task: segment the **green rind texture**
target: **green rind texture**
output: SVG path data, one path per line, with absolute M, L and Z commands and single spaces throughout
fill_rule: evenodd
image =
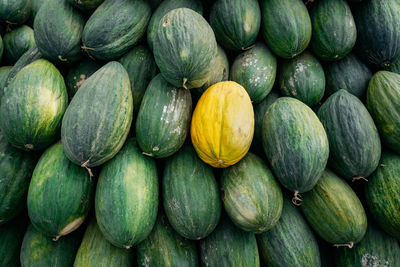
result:
M 388 71 L 398 73 L 396 74 L 400 74 L 400 57 L 397 57 L 390 65 L 387 69 Z
M 27 230 L 24 237 L 21 249 L 20 257 L 21 267 L 41 267 L 46 266 L 69 267 L 73 265 L 76 253 L 80 245 L 82 235 L 80 231 L 75 232 L 67 236 L 63 237 L 59 240 L 55 242 L 50 238 L 43 235 L 32 226 L 34 225 L 30 225 Z
M 67 106 L 67 93 L 63 77 L 53 64 L 44 59 L 40 59 L 24 67 L 15 77 L 7 87 L 5 92 L 1 100 L 0 115 L 0 125 L 3 133 L 11 144 L 21 149 L 28 150 L 40 150 L 47 147 L 56 140 L 59 133 L 62 118 Z
M 214 232 L 206 238 L 200 241 L 201 266 L 233 267 L 238 267 L 247 266 L 258 267 L 260 266 L 258 249 L 256 239 L 254 233 L 244 231 L 234 226 L 234 224 L 227 218 L 223 217 Z
M 261 158 L 249 152 L 239 163 L 223 170 L 221 178 L 221 184 L 222 198 L 226 212 L 234 224 L 238 227 L 246 231 L 250 231 L 256 233 L 262 233 L 272 228 L 278 221 L 282 212 L 282 192 L 270 169 L 266 165 Z
M 137 254 L 137 263 L 139 267 L 152 266 L 173 267 L 177 266 L 184 267 L 198 267 L 198 256 L 195 243 L 182 237 L 172 229 L 167 220 L 166 216 L 160 211 L 155 225 L 150 235 L 142 242 L 138 244 L 136 252 Z
M 326 241 L 333 244 L 357 244 L 363 237 L 367 228 L 367 218 L 363 206 L 355 193 L 349 185 L 335 174 L 327 169 L 323 174 L 316 186 L 309 192 L 303 194 L 303 201 L 301 206 L 303 213 L 313 230 Z
M 76 7 L 83 11 L 90 11 L 96 9 L 99 5 L 103 3 L 104 0 L 68 0 L 69 3 L 75 7 Z
M 158 207 L 158 182 L 157 169 L 154 161 L 141 153 L 134 139 L 129 139 L 119 153 L 104 166 L 100 174 L 96 190 L 95 203 L 96 216 L 99 228 L 107 240 L 115 246 L 123 248 L 128 248 L 144 240 L 150 233 L 156 220 Z
M 107 241 L 101 232 L 97 224 L 95 219 L 93 218 L 88 225 L 77 253 L 73 266 L 76 267 L 128 267 L 132 266 L 133 262 L 133 254 L 131 250 L 124 249 L 116 247 Z
M 41 6 L 47 1 L 49 0 L 31 0 L 31 20 L 33 21 L 37 14 Z
M 183 237 L 193 240 L 199 240 L 209 235 L 216 227 L 220 218 L 222 205 L 220 198 L 219 187 L 214 175 L 211 167 L 200 160 L 192 146 L 186 144 L 180 151 L 167 160 L 165 165 L 162 183 L 162 188 L 163 204 L 166 215 L 173 229 L 179 233 Z
M 372 77 L 368 85 L 366 101 L 366 105 L 380 133 L 381 139 L 389 148 L 398 153 L 400 153 L 400 74 L 384 71 L 377 71 Z
M 156 33 L 158 25 L 163 16 L 173 9 L 180 8 L 189 8 L 203 16 L 203 6 L 201 0 L 163 0 L 153 13 L 147 28 L 147 42 L 151 50 L 153 50 L 154 42 L 155 37 L 156 39 Z
M 153 46 L 154 57 L 162 75 L 168 82 L 177 87 L 183 87 L 188 89 L 202 87 L 208 79 L 212 70 L 212 60 L 217 54 L 217 45 L 214 33 L 207 21 L 199 13 L 187 8 L 179 8 L 171 11 L 164 15 L 158 23 Z
M 365 197 L 369 210 L 380 227 L 388 233 L 398 239 L 400 239 L 400 201 L 399 197 L 400 191 L 400 185 L 398 177 L 400 176 L 400 156 L 387 152 L 382 154 L 380 165 L 365 186 Z
M 132 96 L 128 74 L 122 65 L 115 61 L 108 63 L 92 75 L 81 87 L 75 95 L 66 111 L 62 122 L 61 133 L 61 137 L 66 155 L 70 160 L 76 164 L 88 167 L 99 166 L 116 155 L 123 145 L 128 135 L 132 120 L 133 112 Z
M 130 79 L 131 85 L 132 94 L 133 98 L 134 112 L 136 115 L 139 110 L 142 99 L 146 89 L 151 80 L 155 77 L 158 72 L 158 69 L 153 56 L 149 49 L 146 46 L 140 45 L 134 48 L 123 56 L 119 61 L 124 67 L 127 71 Z
M 394 60 L 400 56 L 400 20 L 398 19 L 400 16 L 400 3 L 395 0 L 371 0 L 369 1 L 363 1 L 353 9 L 355 22 L 358 30 L 357 42 L 355 50 L 363 61 L 376 68 L 388 67 Z
M 31 0 L 0 0 L 0 21 L 3 22 L 11 24 L 22 24 L 29 19 L 31 12 Z
M 4 56 L 8 63 L 14 64 L 22 55 L 30 49 L 36 46 L 35 44 L 34 33 L 33 29 L 25 25 L 23 25 L 5 34 L 3 39 L 4 45 Z
M 352 249 L 346 248 L 339 248 L 335 253 L 336 267 L 363 267 L 370 266 L 374 267 L 387 266 L 400 266 L 400 247 L 396 239 L 390 236 L 381 230 L 373 223 L 369 220 L 367 231 L 364 237 L 359 244 L 355 245 Z
M 348 180 L 359 177 L 367 178 L 378 166 L 381 153 L 381 144 L 379 134 L 374 122 L 367 109 L 359 99 L 345 90 L 341 89 L 329 97 L 318 110 L 318 116 L 324 127 L 328 137 L 330 152 L 328 163 L 331 168 L 342 177 Z
M 340 60 L 332 62 L 327 63 L 324 67 L 326 80 L 326 90 L 328 94 L 332 94 L 341 89 L 345 89 L 345 90 L 361 99 L 365 98 L 366 90 L 367 92 L 368 83 L 372 76 L 372 73 L 366 65 L 352 53 L 350 53 Z
M 78 228 L 83 222 L 86 217 L 92 202 L 91 202 L 94 189 L 93 183 L 86 170 L 74 164 L 65 156 L 61 142 L 58 142 L 46 150 L 42 155 L 34 170 L 29 188 L 27 202 L 28 212 L 30 220 L 34 227 L 44 235 L 50 237 L 56 238 L 68 234 Z
M 263 147 L 276 178 L 280 181 L 283 186 L 292 191 L 306 192 L 312 189 L 318 181 L 327 164 L 329 149 L 328 139 L 322 124 L 315 113 L 307 106 L 298 100 L 287 97 L 282 97 L 275 101 L 268 109 L 263 121 L 262 134 Z
M 15 221 L 9 223 L 5 225 L 0 225 L 0 266 L 9 267 L 18 267 L 20 262 L 19 260 L 20 250 L 24 235 L 24 232 L 26 228 L 25 224 L 19 221 L 15 220 Z
M 261 22 L 261 13 L 259 4 L 257 0 L 216 0 L 212 6 L 210 12 L 210 24 L 215 33 L 218 42 L 224 47 L 230 50 L 238 51 L 239 50 L 244 50 L 254 44 L 259 33 Z
M 230 80 L 237 82 L 245 88 L 253 102 L 257 103 L 263 100 L 271 91 L 275 81 L 277 69 L 277 61 L 275 56 L 262 42 L 258 42 L 253 47 L 237 56 L 230 71 Z
M 312 38 L 310 44 L 311 49 L 319 59 L 330 61 L 339 60 L 348 54 L 353 48 L 356 42 L 357 36 L 357 30 L 351 10 L 346 1 L 342 0 L 320 0 L 315 2 L 310 11 L 312 26 Z
M 321 263 L 320 254 L 317 241 L 312 231 L 301 214 L 288 199 L 284 197 L 283 204 L 282 214 L 277 224 L 271 229 L 259 235 L 256 235 L 261 256 L 261 257 L 269 267 L 293 266 L 300 267 L 307 267 L 311 266 L 316 267 L 320 267 Z
M 95 11 L 86 23 L 82 35 L 83 49 L 91 56 L 97 59 L 104 60 L 110 60 L 118 58 L 127 52 L 140 41 L 142 37 L 146 32 L 146 28 L 151 16 L 151 9 L 148 3 L 143 0 L 105 0 Z
M 312 29 L 310 16 L 306 7 L 301 0 L 264 0 L 262 3 L 262 32 L 264 39 L 272 51 L 278 56 L 289 59 L 301 54 L 307 47 L 311 39 Z
M 279 85 L 280 91 L 283 96 L 289 96 L 297 99 L 309 106 L 312 107 L 319 103 L 324 95 L 325 89 L 325 83 L 326 83 L 324 71 L 322 66 L 316 58 L 310 52 L 305 52 L 293 59 L 285 60 L 280 64 L 279 77 Z
M 12 66 L 4 66 L 0 67 L 0 100 L 3 94 L 4 90 L 4 89 L 7 79 L 8 76 L 12 68 Z
M 85 25 L 84 17 L 71 6 L 68 4 L 67 0 L 52 0 L 45 3 L 45 8 L 41 8 L 37 14 L 34 21 L 34 35 L 37 47 L 45 58 L 57 63 L 69 64 L 78 61 L 81 57 L 81 42 L 82 32 Z M 52 23 L 48 23 L 50 19 Z
M 136 122 L 136 136 L 139 146 L 143 152 L 147 155 L 159 158 L 164 158 L 170 156 L 179 150 L 183 144 L 189 131 L 190 125 L 192 106 L 192 101 L 190 91 L 185 89 L 174 87 L 165 80 L 161 74 L 158 74 L 150 83 L 145 92 L 138 114 Z

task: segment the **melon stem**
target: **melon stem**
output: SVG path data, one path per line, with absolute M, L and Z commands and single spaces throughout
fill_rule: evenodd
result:
M 362 176 L 356 176 L 358 177 L 354 177 L 352 180 L 352 182 L 354 182 L 361 179 L 367 182 L 368 182 L 368 179 Z
M 88 172 L 90 177 L 90 179 L 91 181 L 93 176 L 94 176 L 90 168 L 88 167 L 87 166 L 88 162 L 89 164 L 90 159 L 88 160 L 81 165 L 81 167 L 85 168 Z
M 353 249 L 354 244 L 355 243 L 351 241 L 351 242 L 343 244 L 334 244 L 333 246 L 337 248 L 342 247 L 347 247 L 351 249 L 352 247 Z
M 301 206 L 301 202 L 303 201 L 300 194 L 299 195 L 299 191 L 296 190 L 294 193 L 294 195 L 292 199 L 292 203 L 297 206 Z

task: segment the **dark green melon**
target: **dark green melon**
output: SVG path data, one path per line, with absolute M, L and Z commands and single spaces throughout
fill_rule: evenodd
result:
M 87 79 L 99 69 L 103 66 L 101 65 L 103 64 L 90 60 L 87 59 L 82 61 L 77 65 L 75 66 L 70 68 L 66 77 L 65 80 L 68 92 L 69 100 L 70 98 L 71 100 L 78 90 Z
M 94 167 L 102 164 L 116 155 L 124 143 L 129 132 L 133 114 L 132 93 L 131 93 L 129 77 L 123 66 L 119 63 L 114 61 L 108 63 L 92 75 L 81 87 L 75 95 L 67 109 L 63 118 L 61 130 L 61 137 L 66 155 L 71 161 L 83 167 Z
M 212 6 L 210 12 L 210 23 L 218 42 L 224 47 L 230 50 L 245 50 L 254 44 L 259 33 L 261 21 L 261 14 L 260 7 L 257 0 L 216 0 Z
M 150 235 L 142 242 L 138 244 L 136 252 L 137 254 L 137 262 L 139 267 L 152 266 L 175 267 L 175 266 L 190 267 L 198 267 L 198 257 L 195 243 L 182 237 L 172 229 L 167 220 L 166 216 L 160 211 L 155 225 Z
M 325 168 L 328 159 L 329 151 L 328 139 L 322 124 L 314 112 L 307 106 L 294 98 L 282 97 L 275 101 L 268 109 L 263 120 L 262 133 L 263 146 L 268 160 L 276 177 L 282 184 L 286 188 L 297 193 L 307 192 L 313 188 L 322 174 Z
M 201 265 L 204 266 L 233 267 L 251 266 L 256 267 L 260 266 L 258 249 L 256 239 L 254 234 L 250 232 L 244 231 L 234 226 L 234 224 L 227 218 L 223 217 L 214 232 L 206 238 L 200 241 Z
M 34 23 L 34 35 L 37 47 L 45 58 L 57 63 L 72 63 L 78 61 L 81 57 L 81 41 L 82 33 L 85 23 L 83 16 L 78 12 L 65 0 L 50 1 L 46 2 L 45 7 L 40 9 L 35 18 Z M 52 23 L 48 23 L 50 19 Z
M 271 91 L 275 81 L 277 68 L 277 60 L 273 53 L 263 43 L 259 42 L 251 48 L 237 56 L 230 71 L 230 80 L 237 82 L 245 88 L 249 95 L 252 101 L 257 103 L 263 100 L 269 93 Z
M 372 76 L 372 73 L 366 65 L 352 53 L 350 53 L 340 60 L 328 63 L 324 65 L 325 74 L 326 80 L 326 91 L 330 94 L 343 89 L 360 98 L 364 98 L 368 85 L 368 83 Z
M 31 0 L 0 0 L 0 21 L 9 24 L 22 24 L 29 19 L 31 12 Z
M 158 23 L 153 44 L 153 49 L 155 60 L 163 76 L 168 82 L 177 87 L 182 87 L 186 89 L 197 88 L 203 86 L 208 79 L 212 70 L 212 60 L 217 54 L 217 45 L 213 30 L 204 18 L 196 12 L 187 8 L 179 8 L 171 11 L 164 15 Z
M 73 267 L 128 267 L 132 266 L 133 262 L 133 254 L 131 250 L 124 249 L 116 247 L 107 241 L 101 232 L 97 224 L 95 219 L 93 218 L 90 222 L 86 230 L 76 256 Z
M 221 205 L 219 189 L 211 167 L 201 161 L 192 146 L 186 144 L 180 151 L 168 159 L 165 165 L 162 183 L 162 188 L 163 204 L 166 215 L 172 227 L 182 236 L 189 239 L 196 240 L 202 239 L 211 233 L 217 225 L 220 218 L 221 210 Z
M 190 125 L 192 106 L 192 101 L 190 92 L 182 88 L 178 88 L 173 86 L 166 81 L 161 74 L 158 74 L 150 83 L 145 92 L 139 111 L 136 122 L 136 136 L 139 146 L 146 155 L 158 158 L 168 157 L 178 151 L 183 144 L 189 131 Z
M 73 265 L 76 253 L 80 245 L 82 237 L 81 231 L 77 231 L 67 236 L 63 237 L 56 242 L 41 233 L 32 226 L 34 225 L 30 225 L 27 230 L 24 237 L 21 249 L 20 257 L 21 267 L 41 267 L 46 266 L 69 267 Z
M 74 164 L 65 156 L 62 144 L 58 142 L 46 150 L 42 155 L 33 173 L 29 188 L 27 202 L 28 212 L 30 220 L 34 227 L 44 235 L 58 240 L 62 236 L 66 235 L 77 229 L 84 221 L 92 203 L 93 183 L 88 174 L 84 169 Z
M 225 209 L 230 218 L 236 226 L 246 231 L 250 231 L 256 233 L 262 233 L 272 228 L 278 221 L 281 215 L 282 209 L 282 192 L 270 169 L 266 165 L 261 158 L 249 152 L 240 162 L 222 171 L 221 182 L 222 198 Z
M 95 11 L 86 23 L 83 31 L 82 38 L 83 48 L 89 56 L 102 60 L 110 60 L 118 58 L 135 46 L 145 33 L 151 14 L 151 9 L 148 3 L 144 0 L 105 0 Z
M 96 216 L 99 227 L 105 238 L 114 245 L 123 248 L 129 248 L 144 240 L 150 233 L 156 220 L 158 207 L 158 182 L 157 171 L 155 163 L 152 159 L 142 154 L 134 139 L 129 139 L 119 153 L 102 168 L 96 190 L 95 203 Z
M 400 173 L 400 156 L 387 152 L 382 154 L 380 165 L 371 177 L 369 182 L 365 186 L 365 196 L 368 207 L 374 218 L 382 229 L 391 235 L 400 240 L 400 201 L 399 197 L 400 191 L 400 185 L 399 181 Z
M 53 64 L 44 59 L 40 59 L 23 68 L 15 77 L 8 86 L 1 100 L 0 115 L 0 124 L 4 134 L 12 145 L 21 149 L 28 150 L 40 150 L 48 146 L 56 140 L 61 124 L 61 120 L 67 106 L 67 93 L 63 77 Z
M 346 267 L 350 266 L 354 267 L 395 266 L 400 266 L 400 247 L 396 239 L 390 236 L 377 227 L 371 220 L 368 223 L 367 231 L 363 239 L 351 249 L 344 247 L 335 251 L 335 259 L 337 267 Z
M 84 11 L 88 11 L 96 9 L 104 0 L 68 0 L 69 3 L 74 6 Z
M 303 194 L 303 201 L 301 206 L 303 213 L 314 231 L 327 242 L 337 245 L 345 245 L 351 248 L 355 244 L 359 242 L 363 237 L 366 231 L 367 225 L 367 218 L 363 206 L 355 193 L 349 185 L 335 174 L 327 169 L 323 174 L 316 186 L 310 191 Z
M 269 267 L 293 266 L 302 267 L 306 267 L 310 266 L 317 267 L 321 266 L 320 254 L 317 241 L 312 231 L 301 214 L 292 204 L 289 199 L 284 197 L 283 200 L 283 205 L 282 214 L 277 224 L 271 229 L 259 235 L 256 235 L 261 256 L 262 259 L 267 263 Z
M 12 68 L 12 66 L 4 66 L 0 67 L 0 100 L 3 94 L 4 90 L 4 89 L 7 79 L 8 76 Z
M 323 97 L 325 90 L 325 74 L 322 66 L 314 56 L 308 52 L 305 52 L 300 55 L 290 60 L 284 60 L 280 66 L 279 75 L 279 88 L 282 95 L 296 98 L 311 107 L 316 105 Z
M 152 15 L 152 16 L 147 29 L 147 42 L 151 50 L 153 50 L 154 42 L 155 37 L 158 25 L 163 16 L 173 9 L 180 8 L 187 8 L 191 9 L 195 11 L 201 15 L 203 14 L 203 8 L 201 0 L 163 0 L 158 6 Z
M 24 234 L 26 227 L 25 223 L 17 219 L 16 220 L 0 226 L 0 266 L 9 267 L 18 267 L 20 262 L 19 258 L 21 245 L 23 240 Z
M 307 47 L 311 39 L 312 29 L 310 16 L 306 7 L 301 0 L 264 0 L 262 6 L 262 31 L 264 39 L 273 52 L 277 55 L 284 58 L 292 58 L 302 53 Z
M 144 94 L 147 87 L 150 82 L 158 72 L 158 69 L 153 56 L 149 49 L 146 46 L 140 45 L 134 48 L 123 56 L 119 61 L 123 65 L 127 71 L 130 79 L 133 99 L 134 111 L 136 115 L 139 110 L 142 99 Z
M 3 39 L 4 43 L 4 54 L 5 58 L 9 63 L 13 64 L 27 51 L 35 46 L 34 32 L 33 29 L 25 25 L 23 25 L 5 34 Z
M 400 16 L 400 3 L 395 0 L 370 0 L 368 1 L 363 1 L 353 7 L 354 17 L 358 32 L 356 50 L 362 60 L 368 64 L 378 68 L 388 67 L 394 60 L 400 56 L 400 20 L 398 19 Z
M 31 0 L 31 20 L 33 21 L 37 14 L 41 6 L 47 1 L 49 0 Z
M 379 134 L 374 122 L 367 109 L 359 99 L 345 90 L 341 89 L 332 95 L 323 103 L 318 112 L 318 116 L 324 127 L 328 137 L 330 152 L 328 163 L 332 169 L 342 177 L 349 180 L 365 179 L 377 168 L 381 154 L 381 144 Z
M 310 11 L 312 26 L 312 38 L 310 44 L 311 49 L 315 54 L 318 57 L 323 60 L 331 61 L 341 59 L 351 51 L 356 43 L 357 31 L 353 16 L 349 6 L 344 0 L 317 0 L 313 5 Z

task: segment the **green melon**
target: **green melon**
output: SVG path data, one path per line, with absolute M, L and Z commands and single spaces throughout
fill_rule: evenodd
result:
M 123 66 L 117 62 L 109 62 L 95 73 L 82 85 L 69 105 L 63 118 L 61 130 L 61 137 L 66 155 L 72 162 L 87 168 L 101 165 L 116 155 L 124 143 L 128 134 L 132 120 L 133 108 L 129 77 Z
M 5 34 L 3 39 L 4 45 L 4 54 L 5 58 L 9 63 L 13 64 L 27 51 L 35 46 L 34 32 L 33 29 L 25 25 L 23 25 Z
M 31 0 L 0 0 L 0 21 L 9 24 L 22 24 L 29 19 L 31 12 Z
M 18 267 L 20 262 L 19 259 L 21 245 L 23 240 L 24 234 L 26 227 L 25 223 L 20 221 L 18 217 L 16 220 L 0 226 L 0 266 L 9 267 Z
M 269 93 L 271 91 L 275 81 L 277 68 L 277 60 L 273 53 L 263 43 L 259 42 L 251 48 L 237 56 L 230 71 L 230 80 L 237 82 L 245 88 L 249 95 L 252 101 L 257 103 L 263 100 Z
M 78 8 L 83 11 L 90 11 L 95 9 L 105 0 L 68 0 L 69 3 L 74 6 Z
M 390 65 L 387 69 L 388 71 L 398 73 L 396 74 L 400 74 L 400 57 L 397 57 Z
M 0 100 L 3 94 L 4 90 L 4 89 L 7 79 L 8 76 L 12 68 L 12 66 L 4 66 L 0 67 Z

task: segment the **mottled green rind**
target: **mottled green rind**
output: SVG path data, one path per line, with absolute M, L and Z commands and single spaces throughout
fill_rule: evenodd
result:
M 165 80 L 160 73 L 151 81 L 145 92 L 139 111 L 136 122 L 136 136 L 139 146 L 143 152 L 147 155 L 159 158 L 165 158 L 177 152 L 183 144 L 189 131 L 190 125 L 192 106 L 192 100 L 189 90 L 174 87 Z
M 0 21 L 12 24 L 22 24 L 29 19 L 31 12 L 31 0 L 0 0 Z
M 62 117 L 67 107 L 67 93 L 63 77 L 53 64 L 44 59 L 40 59 L 23 68 L 15 77 L 8 86 L 1 100 L 0 115 L 0 126 L 8 140 L 11 144 L 18 148 L 26 150 L 40 150 L 48 146 L 55 141 L 58 137 Z
M 277 61 L 275 55 L 263 43 L 259 42 L 255 44 L 255 46 L 237 56 L 230 71 L 230 80 L 237 82 L 245 88 L 253 102 L 257 103 L 263 100 L 269 93 L 271 91 L 275 81 L 277 69 Z
M 246 231 L 250 231 L 256 233 L 262 233 L 272 228 L 278 221 L 282 212 L 282 192 L 270 169 L 266 165 L 261 158 L 249 152 L 240 162 L 230 167 L 223 170 L 221 178 L 221 182 L 222 198 L 226 212 L 234 224 L 238 227 Z
M 82 32 L 85 25 L 84 17 L 78 12 L 65 0 L 53 0 L 46 2 L 45 7 L 40 9 L 35 18 L 34 23 L 34 35 L 37 47 L 45 58 L 57 63 L 63 63 L 68 64 L 78 61 L 81 57 L 81 42 Z M 48 23 L 50 19 L 52 23 Z
M 388 68 L 386 68 L 388 71 L 398 73 L 396 74 L 400 74 L 400 57 L 397 57 L 390 65 Z
M 70 68 L 65 80 L 68 92 L 68 96 L 71 100 L 78 90 L 87 79 L 98 70 L 102 67 L 102 64 L 91 60 L 86 59 L 86 60 L 81 61 L 78 65 L 75 66 Z
M 319 103 L 323 96 L 325 91 L 325 74 L 322 66 L 316 58 L 310 52 L 305 52 L 300 55 L 290 60 L 285 60 L 280 64 L 279 77 L 279 84 L 280 92 L 285 96 L 289 96 L 297 99 L 309 106 L 312 107 Z
M 212 60 L 217 54 L 217 45 L 214 33 L 207 21 L 199 13 L 187 8 L 179 8 L 171 11 L 162 17 L 157 26 L 153 47 L 154 57 L 162 75 L 168 82 L 177 87 L 183 87 L 188 89 L 202 87 L 208 79 L 212 70 Z
M 3 94 L 4 90 L 4 89 L 7 79 L 8 76 L 12 68 L 12 66 L 4 66 L 0 67 L 0 100 Z
M 105 0 L 95 11 L 86 23 L 82 35 L 82 42 L 84 46 L 84 50 L 91 56 L 97 59 L 104 60 L 110 60 L 118 58 L 127 52 L 134 46 L 135 46 L 145 33 L 151 14 L 151 9 L 148 3 L 144 0 Z
M 327 63 L 324 67 L 326 80 L 326 90 L 328 94 L 332 94 L 341 89 L 345 90 L 361 99 L 364 98 L 366 91 L 367 91 L 368 83 L 372 76 L 372 73 L 366 65 L 352 53 L 350 53 L 342 59 L 337 61 Z
M 67 236 L 63 237 L 59 240 L 55 242 L 50 238 L 43 235 L 32 226 L 34 225 L 30 225 L 25 234 L 22 245 L 20 257 L 21 267 L 41 267 L 46 266 L 69 267 L 73 265 L 76 253 L 80 245 L 82 235 L 80 231 L 74 232 Z
M 209 235 L 216 227 L 220 218 L 222 205 L 220 199 L 219 187 L 213 173 L 212 168 L 200 160 L 192 146 L 186 144 L 180 151 L 169 158 L 165 165 L 162 183 L 162 188 L 163 204 L 166 215 L 173 229 L 179 233 L 183 237 L 194 240 L 199 240 Z
M 23 25 L 5 34 L 3 39 L 4 45 L 4 56 L 8 63 L 14 64 L 24 53 L 35 46 L 34 32 L 33 29 L 25 25 Z
M 180 8 L 189 8 L 203 16 L 203 6 L 201 0 L 165 0 L 161 2 L 152 15 L 151 19 L 147 28 L 147 42 L 151 50 L 153 50 L 154 42 L 155 37 L 158 25 L 163 16 L 173 9 Z
M 400 188 L 399 178 L 400 174 L 400 156 L 387 152 L 382 154 L 380 164 L 374 174 L 370 177 L 369 181 L 365 186 L 365 196 L 368 207 L 374 218 L 382 229 L 391 235 L 400 240 L 400 198 L 399 200 Z
M 76 267 L 128 267 L 132 266 L 133 262 L 133 254 L 131 250 L 124 249 L 116 247 L 109 243 L 102 234 L 97 224 L 95 219 L 93 218 L 90 222 L 85 232 L 84 236 L 77 253 L 73 266 Z
M 175 267 L 175 266 L 190 267 L 198 267 L 198 257 L 195 243 L 182 237 L 172 229 L 167 220 L 166 216 L 160 212 L 155 225 L 150 235 L 142 242 L 138 244 L 136 252 L 137 254 L 137 262 L 139 267 L 150 266 Z
M 272 51 L 277 55 L 284 58 L 292 58 L 301 53 L 306 49 L 311 39 L 312 29 L 311 20 L 307 8 L 301 0 L 264 0 L 262 3 L 262 31 L 264 39 Z
M 258 1 L 256 0 L 216 0 L 212 6 L 210 12 L 210 24 L 215 33 L 218 42 L 224 47 L 230 50 L 244 50 L 250 46 L 253 45 L 259 33 L 261 21 L 261 13 Z
M 317 241 L 313 233 L 298 209 L 285 197 L 283 200 L 283 205 L 282 214 L 277 224 L 271 229 L 259 235 L 256 235 L 261 256 L 262 259 L 271 267 L 291 266 L 304 267 L 308 267 L 310 266 L 317 267 L 321 266 L 320 254 Z
M 256 239 L 253 233 L 244 231 L 234 226 L 234 224 L 227 218 L 223 217 L 214 232 L 206 238 L 200 241 L 201 266 L 232 267 L 251 266 L 256 267 L 260 266 L 258 249 Z
M 25 224 L 19 221 L 14 221 L 7 224 L 0 226 L 0 266 L 9 267 L 16 267 L 20 266 L 19 261 L 20 250 L 22 242 L 24 236 L 24 232 L 26 228 Z
M 86 11 L 90 11 L 95 9 L 105 0 L 68 0 L 69 3 L 75 7 L 79 8 L 81 10 Z
M 147 87 L 150 82 L 158 72 L 158 69 L 153 56 L 149 49 L 146 46 L 140 45 L 134 48 L 123 56 L 119 61 L 124 67 L 127 71 L 130 79 L 133 99 L 134 111 L 135 115 L 139 111 L 140 105 L 144 94 Z
M 345 90 L 341 89 L 329 97 L 318 110 L 318 116 L 322 123 L 328 136 L 330 151 L 328 163 L 331 168 L 342 177 L 348 180 L 358 177 L 362 177 L 366 178 L 377 168 L 381 154 L 381 144 L 379 134 L 374 122 L 367 109 L 359 99 Z
M 346 248 L 340 248 L 335 251 L 335 259 L 337 267 L 362 267 L 369 266 L 373 267 L 388 266 L 400 266 L 400 247 L 396 239 L 388 235 L 376 226 L 369 220 L 367 231 L 364 237 L 359 244 L 355 245 L 352 249 Z
M 283 186 L 292 191 L 306 192 L 312 189 L 318 181 L 324 170 L 328 160 L 329 150 L 328 139 L 322 124 L 314 112 L 307 106 L 298 100 L 288 97 L 281 97 L 272 104 L 268 109 L 263 120 L 262 135 L 263 147 L 276 178 L 281 182 Z
M 145 239 L 150 233 L 156 220 L 158 207 L 158 182 L 157 169 L 154 161 L 150 158 L 142 154 L 134 139 L 129 139 L 119 153 L 102 168 L 96 190 L 95 203 L 96 216 L 99 227 L 105 238 L 114 245 L 123 248 L 130 247 L 137 244 Z
M 49 0 L 31 0 L 31 20 L 33 21 L 37 14 L 39 10 L 42 5 L 43 4 L 47 1 Z
M 130 85 L 129 77 L 123 66 L 117 62 L 113 61 L 108 63 L 92 75 L 81 87 L 75 95 L 67 109 L 63 118 L 61 130 L 61 137 L 66 155 L 72 162 L 79 165 L 83 164 L 88 167 L 99 166 L 116 155 L 124 143 L 128 134 L 132 120 L 133 112 L 132 95 Z
M 94 186 L 86 170 L 74 164 L 65 156 L 61 142 L 58 142 L 46 150 L 42 155 L 33 173 L 29 188 L 27 202 L 28 212 L 30 220 L 34 227 L 44 235 L 50 237 L 57 237 L 65 235 L 79 227 L 84 220 L 90 208 Z M 65 228 L 71 228 L 66 232 Z
M 357 31 L 353 16 L 349 6 L 344 0 L 319 0 L 314 3 L 310 11 L 312 26 L 312 38 L 310 44 L 311 49 L 317 57 L 323 60 L 331 61 L 341 59 L 351 51 L 356 43 Z
M 325 170 L 317 185 L 310 191 L 302 195 L 303 200 L 301 206 L 303 213 L 313 230 L 326 241 L 333 244 L 343 244 L 358 243 L 363 237 L 367 228 L 367 218 L 363 206 L 355 193 L 349 185 L 335 174 L 329 170 Z
M 357 42 L 355 50 L 363 61 L 376 68 L 381 68 L 388 67 L 394 60 L 400 56 L 400 20 L 398 19 L 400 16 L 400 3 L 395 0 L 381 0 L 379 1 L 363 1 L 355 6 L 353 10 L 355 22 L 358 30 Z

